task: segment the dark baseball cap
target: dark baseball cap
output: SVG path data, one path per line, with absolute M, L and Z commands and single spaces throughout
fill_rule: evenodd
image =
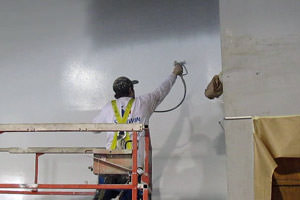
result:
M 120 76 L 122 77 L 118 77 L 114 82 L 113 85 L 113 89 L 115 93 L 119 93 L 126 92 L 128 91 L 130 87 L 133 87 L 133 85 L 138 83 L 140 81 L 135 80 L 131 80 L 128 78 L 124 76 Z

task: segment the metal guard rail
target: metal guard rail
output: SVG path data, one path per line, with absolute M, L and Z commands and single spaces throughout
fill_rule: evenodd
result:
M 12 132 L 109 132 L 122 131 L 133 132 L 132 166 L 131 177 L 131 184 L 38 184 L 39 161 L 39 157 L 44 154 L 54 153 L 59 154 L 92 153 L 94 148 L 77 147 L 73 148 L 28 148 L 27 150 L 16 148 L 0 148 L 0 152 L 7 152 L 19 154 L 27 153 L 31 153 L 35 154 L 35 175 L 33 184 L 0 183 L 0 194 L 12 194 L 35 195 L 94 195 L 96 192 L 68 191 L 56 191 L 59 190 L 64 190 L 71 189 L 75 190 L 90 189 L 125 189 L 132 190 L 132 200 L 137 200 L 137 190 L 143 190 L 143 200 L 151 199 L 152 177 L 152 149 L 149 128 L 141 124 L 118 124 L 84 123 L 35 123 L 33 124 L 0 124 L 0 134 Z M 137 163 L 137 132 L 141 131 L 145 131 L 145 165 L 144 173 L 141 178 L 142 184 L 138 184 Z M 39 190 L 43 188 L 43 192 Z M 53 191 L 50 189 L 56 189 Z

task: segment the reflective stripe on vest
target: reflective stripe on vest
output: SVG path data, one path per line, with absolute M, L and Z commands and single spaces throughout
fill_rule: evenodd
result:
M 118 109 L 116 101 L 117 100 L 114 100 L 110 103 L 112 103 L 112 107 L 114 111 L 116 119 L 118 124 L 126 124 L 128 119 L 129 114 L 131 110 L 132 105 L 134 101 L 133 97 L 132 99 L 130 99 L 126 107 L 125 112 L 123 117 L 121 117 L 121 116 Z M 113 150 L 117 148 L 117 142 L 118 132 L 115 132 L 114 136 L 110 149 Z M 129 141 L 131 139 L 128 132 L 126 132 L 125 142 Z M 126 145 L 126 149 L 132 149 L 132 144 L 129 142 Z

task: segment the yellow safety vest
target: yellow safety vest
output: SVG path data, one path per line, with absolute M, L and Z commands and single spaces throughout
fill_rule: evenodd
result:
M 116 100 L 111 101 L 113 110 L 114 110 L 115 116 L 118 124 L 126 124 L 128 119 L 129 114 L 131 110 L 132 105 L 134 101 L 134 98 L 130 99 L 126 107 L 125 112 L 123 117 L 121 117 L 121 116 L 118 109 L 117 105 Z M 118 132 L 115 132 L 114 136 L 110 149 L 113 150 L 117 148 L 118 136 Z M 129 141 L 131 139 L 128 132 L 126 132 L 125 142 Z M 132 149 L 132 144 L 133 143 L 129 142 L 126 145 L 126 149 Z

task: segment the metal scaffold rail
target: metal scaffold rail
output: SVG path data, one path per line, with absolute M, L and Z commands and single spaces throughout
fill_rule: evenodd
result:
M 92 153 L 96 150 L 106 149 L 103 147 L 102 148 L 96 147 L 35 147 L 23 148 L 13 147 L 10 147 L 6 148 L 0 148 L 0 152 L 7 152 L 13 154 L 27 154 L 38 153 L 57 154 L 94 154 Z
M 102 123 L 34 123 L 32 124 L 0 124 L 0 132 L 104 132 L 109 131 L 113 132 L 118 131 L 125 131 L 129 132 L 138 131 L 142 131 L 144 127 L 143 124 L 124 124 Z
M 106 123 L 108 124 L 102 123 L 49 123 L 39 123 L 35 124 L 0 124 L 0 132 L 98 132 L 113 131 L 111 132 L 120 131 L 125 131 L 129 132 L 138 131 L 142 131 L 144 127 L 143 124 L 114 124 Z
M 0 152 L 8 152 L 12 154 L 35 154 L 35 173 L 34 182 L 28 184 L 4 183 L 0 183 L 0 194 L 12 194 L 35 195 L 94 195 L 96 192 L 82 191 L 83 190 L 107 189 L 132 190 L 132 200 L 137 200 L 138 190 L 142 191 L 142 199 L 145 200 L 151 199 L 152 179 L 152 149 L 149 129 L 142 124 L 118 124 L 84 123 L 35 123 L 33 124 L 0 124 L 0 133 L 21 132 L 114 132 L 121 131 L 132 132 L 132 149 L 128 150 L 107 150 L 102 147 L 30 147 L 26 148 L 8 147 L 0 148 Z M 131 180 L 129 184 L 42 184 L 38 183 L 39 165 L 39 157 L 45 154 L 93 154 L 94 169 L 93 173 L 98 176 L 102 172 L 114 172 L 117 174 L 126 172 L 129 176 Z M 144 172 L 141 178 L 141 182 L 138 182 L 137 164 L 138 144 L 137 133 L 142 131 L 145 131 L 145 139 Z M 121 165 L 126 162 L 130 167 Z M 115 159 L 114 156 L 120 156 Z M 114 163 L 116 159 L 118 162 Z

